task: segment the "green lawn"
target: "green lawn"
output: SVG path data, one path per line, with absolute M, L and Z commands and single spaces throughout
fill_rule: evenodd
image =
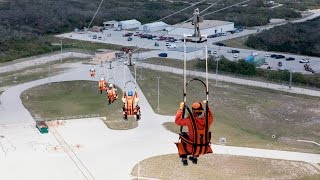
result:
M 320 126 L 316 119 L 320 117 L 319 98 L 290 94 L 278 91 L 226 83 L 220 83 L 215 87 L 215 81 L 209 80 L 210 95 L 209 99 L 215 118 L 215 122 L 211 129 L 213 133 L 212 142 L 217 144 L 220 137 L 226 137 L 228 145 L 252 147 L 310 152 L 320 153 L 320 149 L 314 145 L 296 142 L 298 139 L 302 139 L 318 141 L 320 138 L 319 130 Z M 176 112 L 182 99 L 183 85 L 183 77 L 175 74 L 143 69 L 143 80 L 138 79 L 138 83 L 155 112 L 165 115 L 174 115 Z M 203 87 L 198 83 L 190 84 L 187 90 L 187 100 L 189 105 L 196 100 L 201 101 L 205 99 L 205 93 Z M 160 74 L 160 110 L 157 111 L 157 78 Z M 179 132 L 179 127 L 172 123 L 165 123 L 164 126 L 171 131 L 175 132 Z M 276 138 L 271 137 L 276 134 Z
M 241 37 L 230 39 L 224 41 L 220 41 L 223 43 L 228 47 L 238 48 L 245 49 L 254 49 L 252 48 L 247 46 L 245 43 L 248 38 L 248 36 L 244 36 L 242 37 Z
M 10 86 L 19 84 L 31 81 L 48 77 L 49 73 L 49 65 L 47 64 L 41 64 L 43 65 L 39 65 L 25 68 L 20 70 L 7 72 L 5 73 L 0 73 L 0 87 Z M 51 76 L 56 75 L 62 72 L 67 68 L 57 67 L 60 65 L 60 61 L 56 61 L 51 63 L 51 67 L 50 74 Z M 63 64 L 69 63 L 82 62 L 88 61 L 88 59 L 81 59 L 69 58 L 63 60 Z
M 137 122 L 131 118 L 127 121 L 122 119 L 122 101 L 119 99 L 112 104 L 108 105 L 106 94 L 104 91 L 102 95 L 98 89 L 98 82 L 88 81 L 70 81 L 68 82 L 62 82 L 43 85 L 29 89 L 22 94 L 21 98 L 25 107 L 30 111 L 33 116 L 36 114 L 42 118 L 54 118 L 68 116 L 72 116 L 94 114 L 100 114 L 101 117 L 107 117 L 104 121 L 109 128 L 114 129 L 130 129 L 137 126 Z M 118 94 L 121 99 L 122 94 L 121 89 Z

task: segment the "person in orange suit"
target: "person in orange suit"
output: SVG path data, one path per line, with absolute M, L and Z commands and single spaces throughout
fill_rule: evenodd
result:
M 182 118 L 183 110 L 185 106 L 184 102 L 180 102 L 180 107 L 176 114 L 175 121 L 176 124 L 180 126 L 187 126 L 188 128 L 188 133 L 184 132 L 183 131 L 183 136 L 191 141 L 194 141 L 194 130 L 191 121 L 192 121 L 190 116 L 186 117 L 187 118 Z M 205 128 L 206 118 L 204 114 L 203 115 L 204 109 L 200 102 L 194 102 L 192 106 L 192 114 L 195 120 L 198 129 L 202 129 Z M 209 107 L 208 112 L 208 120 L 209 126 L 207 127 L 210 127 L 214 121 L 214 119 L 211 111 Z M 183 155 L 179 157 L 183 158 L 181 159 L 184 166 L 188 165 L 187 156 L 188 155 Z M 189 159 L 190 160 L 195 164 L 197 164 L 197 161 L 198 157 L 194 156 L 190 156 Z M 191 152 L 193 147 L 189 145 L 187 145 L 187 149 L 190 153 Z
M 99 89 L 101 94 L 103 93 L 101 92 L 107 90 L 107 83 L 105 79 L 103 78 L 101 78 L 99 82 Z
M 95 76 L 95 70 L 94 69 L 90 69 L 90 76 L 93 77 Z
M 114 101 L 118 99 L 118 96 L 116 91 L 118 90 L 114 88 L 113 84 L 110 84 L 108 89 L 107 91 L 107 95 L 109 104 L 113 103 Z
M 140 108 L 138 104 L 139 100 L 139 98 L 137 94 L 132 92 L 133 91 L 129 91 L 127 95 L 126 96 L 125 91 L 122 98 L 123 104 L 124 102 L 123 111 L 123 118 L 126 119 L 127 119 L 127 116 L 136 115 L 138 120 L 139 119 L 140 119 L 141 114 L 140 113 Z

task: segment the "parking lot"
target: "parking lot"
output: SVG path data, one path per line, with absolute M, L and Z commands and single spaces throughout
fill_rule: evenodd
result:
M 208 41 L 204 43 L 187 43 L 187 47 L 188 59 L 197 58 L 204 58 L 204 49 L 205 45 L 208 45 L 208 50 L 216 53 L 215 56 L 223 56 L 231 60 L 243 59 L 254 53 L 256 54 L 255 59 L 265 58 L 265 64 L 260 67 L 266 69 L 269 67 L 274 70 L 277 69 L 285 70 L 285 69 L 308 74 L 312 73 L 305 70 L 304 65 L 305 63 L 298 62 L 303 59 L 309 59 L 310 63 L 307 64 L 316 72 L 320 72 L 320 58 L 274 52 L 258 51 L 220 46 L 215 45 L 216 42 L 237 37 L 243 36 L 254 33 L 254 30 L 245 30 L 241 32 L 214 38 L 208 38 Z M 59 36 L 66 38 L 88 41 L 106 43 L 128 46 L 133 46 L 155 50 L 150 52 L 145 52 L 138 55 L 134 55 L 134 57 L 144 57 L 142 58 L 157 57 L 161 53 L 168 53 L 168 58 L 183 59 L 183 44 L 181 41 L 173 42 L 166 42 L 166 40 L 161 38 L 161 36 L 174 38 L 174 39 L 178 40 L 182 38 L 182 36 L 165 35 L 161 32 L 147 33 L 155 37 L 149 38 L 146 37 L 142 38 L 136 35 L 142 35 L 141 33 L 133 31 L 115 31 L 111 29 L 102 32 L 95 32 L 79 33 L 73 32 L 60 35 Z M 266 54 L 276 54 L 285 56 L 285 58 L 277 59 L 269 57 L 266 57 Z M 239 51 L 238 55 L 228 52 L 228 49 L 238 50 Z M 289 61 L 285 60 L 289 57 L 295 58 L 295 60 Z M 172 44 L 171 48 L 167 48 L 168 44 Z M 131 37 L 126 33 L 132 33 Z M 278 66 L 279 62 L 281 62 L 282 66 Z M 128 41 L 130 37 L 133 38 Z

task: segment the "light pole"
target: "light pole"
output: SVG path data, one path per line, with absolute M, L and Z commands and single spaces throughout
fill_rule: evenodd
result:
M 62 37 L 60 40 L 61 50 L 61 54 L 60 52 L 61 58 L 60 56 L 61 60 L 61 64 L 62 62 Z
M 50 60 L 49 61 L 49 74 L 48 75 L 49 85 L 51 85 L 51 80 L 50 79 L 51 73 Z
M 289 84 L 289 88 L 291 91 L 292 83 L 292 67 L 290 69 L 290 73 Z
M 218 75 L 217 77 L 218 74 L 218 64 L 219 58 L 216 58 L 216 63 L 217 61 L 216 66 L 216 86 L 217 84 Z
M 158 105 L 157 110 L 159 111 L 160 110 L 159 105 L 159 95 L 160 97 L 159 90 L 159 85 L 160 75 L 157 77 L 156 77 L 158 80 Z

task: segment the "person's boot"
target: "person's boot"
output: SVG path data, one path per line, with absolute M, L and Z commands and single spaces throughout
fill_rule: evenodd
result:
M 193 164 L 197 164 L 197 157 L 190 156 L 189 158 L 190 162 L 191 160 Z
M 188 164 L 188 162 L 186 158 L 183 158 L 181 159 L 183 166 L 187 166 Z

